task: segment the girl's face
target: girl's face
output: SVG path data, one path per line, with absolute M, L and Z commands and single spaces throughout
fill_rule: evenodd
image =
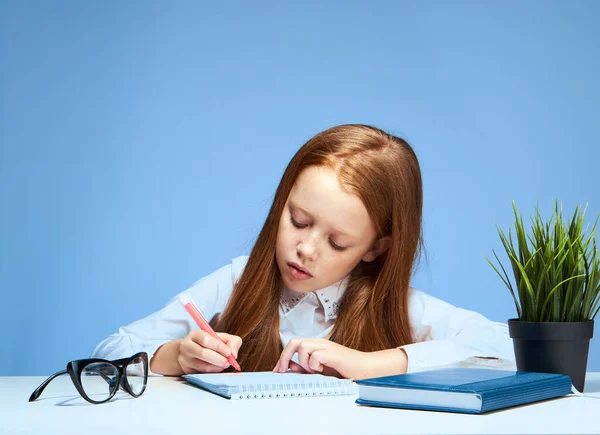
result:
M 358 197 L 343 190 L 334 171 L 324 167 L 312 166 L 301 172 L 289 195 L 279 223 L 276 245 L 276 260 L 285 285 L 292 290 L 299 292 L 309 292 L 327 287 L 346 277 L 361 260 L 372 261 L 384 246 L 380 243 L 375 243 L 376 232 L 364 204 Z

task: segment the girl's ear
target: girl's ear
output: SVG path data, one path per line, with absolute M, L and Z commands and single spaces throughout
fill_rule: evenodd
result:
M 371 262 L 377 258 L 377 257 L 388 249 L 389 249 L 392 243 L 392 240 L 390 236 L 386 236 L 379 239 L 375 242 L 371 248 L 365 255 L 362 260 L 366 262 Z

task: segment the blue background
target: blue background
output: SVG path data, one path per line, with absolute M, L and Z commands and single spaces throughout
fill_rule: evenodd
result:
M 67 361 L 88 356 L 96 344 L 119 327 L 161 308 L 170 297 L 239 255 L 248 253 L 261 227 L 286 164 L 300 146 L 319 131 L 341 123 L 370 123 L 406 138 L 419 155 L 424 178 L 424 231 L 427 253 L 412 284 L 447 301 L 504 322 L 516 314 L 510 294 L 483 257 L 502 250 L 495 224 L 507 230 L 512 221 L 511 200 L 528 217 L 538 201 L 543 215 L 549 217 L 553 198 L 563 199 L 565 212 L 571 213 L 575 205 L 589 202 L 588 223 L 600 213 L 598 178 L 600 123 L 600 1 L 402 2 L 243 2 L 220 5 L 192 1 L 64 2 L 3 1 L 0 5 L 0 207 L 1 375 L 46 375 L 63 368 Z M 588 370 L 600 371 L 600 339 L 592 339 Z

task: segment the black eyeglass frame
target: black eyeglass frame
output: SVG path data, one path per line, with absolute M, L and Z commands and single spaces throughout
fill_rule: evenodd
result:
M 93 404 L 99 404 L 107 402 L 113 398 L 120 387 L 136 399 L 144 393 L 147 386 L 148 372 L 148 356 L 146 352 L 140 352 L 130 357 L 111 361 L 97 358 L 74 360 L 69 362 L 66 369 L 56 373 L 47 378 L 30 396 L 29 402 L 35 401 L 42 393 L 48 384 L 55 378 L 64 374 L 69 374 L 74 385 L 81 396 L 87 401 Z M 100 401 L 92 399 L 86 394 L 81 381 L 81 374 L 86 366 L 94 363 L 102 363 L 111 365 L 116 368 L 117 375 L 115 379 L 111 379 L 100 374 L 107 382 L 112 387 L 108 398 Z M 136 359 L 142 357 L 142 362 L 144 369 L 143 384 L 142 389 L 139 393 L 135 393 L 130 387 L 127 377 L 126 367 Z

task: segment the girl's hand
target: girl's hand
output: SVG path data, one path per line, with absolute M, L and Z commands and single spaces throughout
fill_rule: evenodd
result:
M 179 342 L 179 350 L 177 356 L 177 360 L 184 374 L 199 373 L 215 373 L 220 372 L 229 367 L 230 364 L 225 357 L 232 353 L 237 359 L 238 351 L 242 343 L 242 339 L 238 336 L 222 333 L 217 333 L 223 343 L 202 330 L 193 330 Z
M 281 353 L 279 361 L 272 371 L 276 372 L 285 373 L 289 369 L 296 372 L 307 373 L 320 373 L 340 377 L 357 379 L 362 378 L 363 370 L 363 366 L 369 354 L 351 349 L 325 339 L 294 338 L 290 340 Z M 299 364 L 290 360 L 297 352 Z
M 352 379 L 361 379 L 402 373 L 406 373 L 407 361 L 406 353 L 401 349 L 392 349 L 375 352 L 361 352 L 324 339 L 308 339 L 294 338 L 286 345 L 281 354 L 278 362 L 272 371 L 283 373 L 290 369 L 295 372 L 308 373 L 318 373 Z M 299 364 L 290 360 L 297 352 Z

